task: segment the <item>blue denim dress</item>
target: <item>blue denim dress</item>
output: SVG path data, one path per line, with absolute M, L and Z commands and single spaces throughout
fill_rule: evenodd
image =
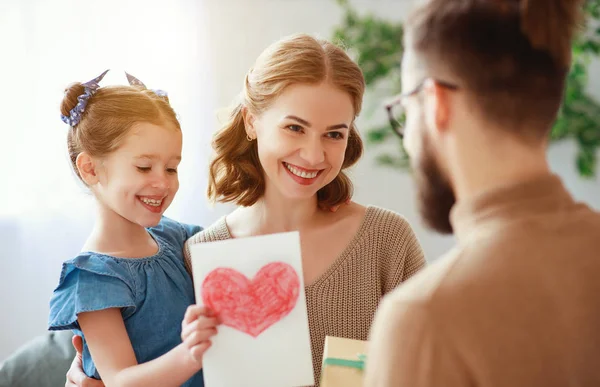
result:
M 49 330 L 72 330 L 83 337 L 84 346 L 83 355 L 83 369 L 88 376 L 100 379 L 77 319 L 77 313 L 101 310 L 109 308 L 120 308 L 127 331 L 138 362 L 143 363 L 161 356 L 181 343 L 181 324 L 187 307 L 195 302 L 192 280 L 185 268 L 183 256 L 184 241 L 202 229 L 198 226 L 185 225 L 164 217 L 158 225 L 147 230 L 159 245 L 159 252 L 154 256 L 138 259 L 118 258 L 101 254 L 87 252 L 63 263 L 59 283 L 50 300 Z M 184 384 L 184 386 L 203 386 L 202 370 Z

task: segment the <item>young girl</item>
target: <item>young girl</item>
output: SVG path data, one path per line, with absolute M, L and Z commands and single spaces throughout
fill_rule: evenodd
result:
M 216 333 L 217 320 L 207 310 L 195 306 L 192 282 L 185 268 L 182 253 L 185 239 L 199 231 L 201 227 L 181 224 L 162 216 L 172 201 L 179 187 L 177 168 L 181 159 L 182 137 L 179 123 L 165 93 L 159 90 L 148 90 L 139 80 L 127 74 L 131 86 L 99 87 L 99 83 L 108 70 L 92 81 L 73 84 L 66 91 L 61 107 L 62 120 L 69 125 L 68 148 L 73 168 L 79 178 L 93 193 L 97 203 L 98 214 L 94 228 L 79 255 L 63 264 L 59 282 L 50 303 L 49 330 L 71 329 L 84 338 L 83 367 L 87 375 L 102 380 L 108 386 L 203 386 L 201 367 L 202 355 L 210 345 L 210 337 Z

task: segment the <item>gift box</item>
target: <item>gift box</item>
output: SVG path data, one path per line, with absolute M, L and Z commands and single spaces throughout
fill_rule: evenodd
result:
M 365 361 L 366 346 L 367 342 L 358 340 L 327 336 L 325 340 L 320 387 L 363 387 L 363 372 Z

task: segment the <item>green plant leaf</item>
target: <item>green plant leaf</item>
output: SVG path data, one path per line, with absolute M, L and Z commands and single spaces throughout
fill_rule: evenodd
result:
M 385 126 L 371 129 L 367 131 L 366 136 L 367 143 L 372 144 L 377 144 L 385 142 L 392 135 L 389 125 Z
M 377 156 L 376 161 L 381 165 L 392 167 L 398 169 L 408 169 L 410 166 L 409 158 L 396 155 L 387 154 L 387 153 L 383 154 Z
M 595 148 L 580 147 L 577 155 L 576 162 L 578 171 L 581 176 L 585 178 L 591 178 L 595 177 L 596 171 L 596 153 Z

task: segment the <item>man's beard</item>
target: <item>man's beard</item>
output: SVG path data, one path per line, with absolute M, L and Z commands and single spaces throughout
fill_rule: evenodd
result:
M 454 192 L 449 181 L 444 175 L 439 165 L 429 138 L 425 130 L 422 131 L 423 141 L 422 153 L 420 159 L 413 162 L 415 179 L 417 185 L 419 210 L 426 225 L 436 231 L 443 234 L 453 234 L 453 228 L 450 221 L 450 212 L 456 201 Z

